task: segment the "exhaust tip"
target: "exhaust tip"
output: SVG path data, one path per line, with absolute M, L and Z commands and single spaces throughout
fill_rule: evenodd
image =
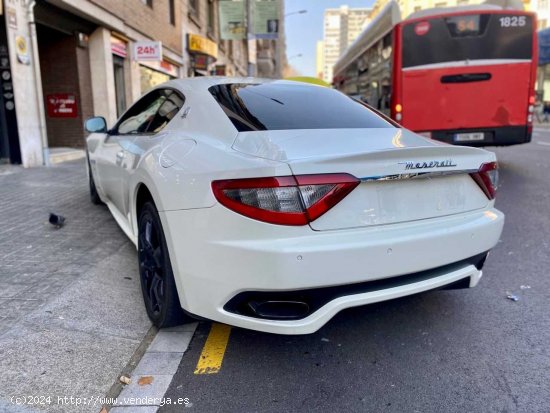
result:
M 250 310 L 256 317 L 275 320 L 292 320 L 304 318 L 310 313 L 310 307 L 306 302 L 298 301 L 251 301 L 247 303 Z

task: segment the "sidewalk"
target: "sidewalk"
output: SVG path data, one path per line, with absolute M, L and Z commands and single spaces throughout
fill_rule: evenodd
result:
M 61 406 L 57 397 L 104 397 L 132 356 L 151 326 L 142 304 L 135 248 L 118 227 L 106 208 L 92 205 L 89 201 L 85 162 L 80 160 L 48 168 L 25 169 L 12 166 L 0 166 L 0 316 L 0 411 L 98 412 L 101 406 Z M 33 406 L 17 407 L 9 402 L 11 396 L 50 396 L 53 400 Z M 50 211 L 66 216 L 65 227 L 56 229 L 47 222 Z
M 550 129 L 550 122 L 538 122 L 535 118 L 535 120 L 533 123 L 533 127 L 536 128 L 546 129 Z

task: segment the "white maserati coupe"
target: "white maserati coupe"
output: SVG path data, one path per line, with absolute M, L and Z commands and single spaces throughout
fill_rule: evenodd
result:
M 110 130 L 103 118 L 92 118 L 86 121 L 90 192 L 93 203 L 105 203 L 124 232 L 137 246 L 142 292 L 147 313 L 155 325 L 162 327 L 175 325 L 194 315 L 241 327 L 281 334 L 302 334 L 315 332 L 340 310 L 435 289 L 474 287 L 480 280 L 486 256 L 499 240 L 505 216 L 494 207 L 497 173 L 496 155 L 481 149 L 448 145 L 425 138 L 400 127 L 364 104 L 331 89 L 297 82 L 230 78 L 198 78 L 171 81 L 155 88 L 133 104 Z

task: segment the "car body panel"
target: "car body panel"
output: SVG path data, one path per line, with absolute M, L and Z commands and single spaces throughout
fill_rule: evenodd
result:
M 348 173 L 364 181 L 338 205 L 309 225 L 316 230 L 327 230 L 377 225 L 431 218 L 465 212 L 486 207 L 488 199 L 467 173 L 477 170 L 482 163 L 497 160 L 494 156 L 480 149 L 469 147 L 450 147 L 402 129 L 393 128 L 389 129 L 315 130 L 292 131 L 246 132 L 239 134 L 233 145 L 235 150 L 262 158 L 280 160 L 288 163 L 294 174 L 301 175 L 324 173 Z M 428 179 L 388 179 L 386 178 L 417 173 L 433 172 L 435 176 Z M 419 169 L 407 169 L 410 165 L 432 161 L 445 162 L 450 165 Z
M 280 334 L 307 334 L 317 330 L 340 309 L 365 303 L 365 299 L 372 300 L 372 295 L 361 297 L 349 296 L 323 307 L 307 319 L 292 321 L 261 320 L 230 313 L 224 310 L 224 304 L 237 294 L 246 291 L 285 291 L 348 284 L 381 279 L 425 270 L 452 263 L 491 249 L 498 241 L 504 221 L 503 214 L 493 208 L 458 215 L 414 222 L 337 231 L 316 232 L 306 227 L 271 226 L 234 214 L 218 204 L 210 209 L 161 212 L 163 226 L 172 242 L 169 246 L 174 270 L 179 276 L 180 297 L 188 311 L 206 318 L 229 324 Z M 373 302 L 434 288 L 432 283 L 390 291 L 380 291 Z M 463 268 L 462 277 L 447 278 L 438 286 L 470 276 L 474 287 L 480 274 L 476 267 Z

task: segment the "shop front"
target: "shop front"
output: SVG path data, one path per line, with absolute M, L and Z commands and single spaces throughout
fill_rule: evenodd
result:
M 159 62 L 140 62 L 140 72 L 141 92 L 144 93 L 158 85 L 168 81 L 179 77 L 179 66 L 166 60 L 163 60 Z
M 189 74 L 188 72 L 189 77 L 210 75 L 217 72 L 217 68 L 212 67 L 216 61 L 218 56 L 218 47 L 216 43 L 205 37 L 194 34 L 187 34 L 187 49 L 190 57 Z
M 37 38 L 47 134 L 49 146 L 53 148 L 62 147 L 83 148 L 85 143 L 85 133 L 82 126 L 85 119 L 93 115 L 93 104 L 91 90 L 91 80 L 89 52 L 89 36 L 95 29 L 97 25 L 74 14 L 45 3 L 38 3 L 35 10 Z
M 127 108 L 127 90 L 126 86 L 127 82 L 127 65 L 128 53 L 127 40 L 115 35 L 111 35 L 111 49 L 113 64 L 114 81 L 117 117 L 120 117 Z
M 180 77 L 180 66 L 175 62 L 168 60 L 163 54 L 163 48 L 161 42 L 157 41 L 138 41 L 133 44 L 133 59 L 139 63 L 140 89 L 142 94 L 148 91 L 154 87 L 165 82 Z

